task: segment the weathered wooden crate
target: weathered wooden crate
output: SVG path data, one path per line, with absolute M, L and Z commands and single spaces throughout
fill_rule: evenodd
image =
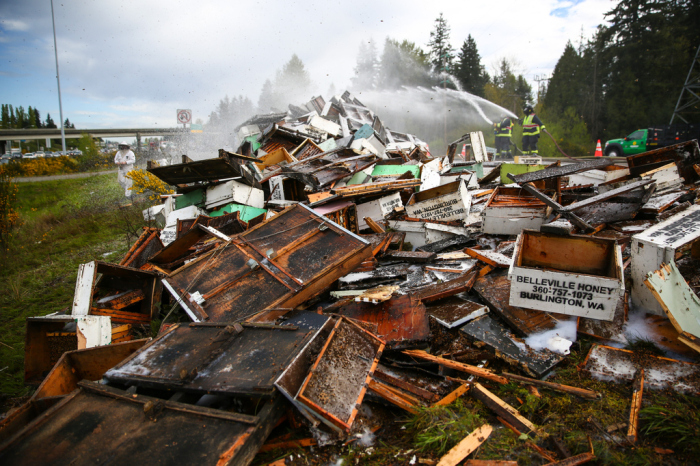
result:
M 136 394 L 130 394 L 118 389 L 92 382 L 82 381 L 79 389 L 73 391 L 43 414 L 41 420 L 31 422 L 0 446 L 0 460 L 4 466 L 35 464 L 67 464 L 84 465 L 108 462 L 116 464 L 145 464 L 155 462 L 165 464 L 211 464 L 244 466 L 249 464 L 285 410 L 282 397 L 260 404 L 254 416 L 182 403 Z
M 546 208 L 545 204 L 521 188 L 498 186 L 491 195 L 482 212 L 482 234 L 517 235 L 524 229 L 538 230 L 544 222 Z
M 648 273 L 660 269 L 663 263 L 667 264 L 674 260 L 676 253 L 691 247 L 694 243 L 700 239 L 700 205 L 694 205 L 682 212 L 632 237 L 630 270 L 632 281 L 631 299 L 634 305 L 643 307 L 646 311 L 659 315 L 665 315 L 661 306 L 651 292 L 644 283 Z
M 369 228 L 364 219 L 365 217 L 369 217 L 376 221 L 383 221 L 387 215 L 393 212 L 394 208 L 403 206 L 400 194 L 397 192 L 371 201 L 363 203 L 357 205 L 358 223 L 359 229 L 361 230 Z
M 109 317 L 95 316 L 50 315 L 48 316 L 27 318 L 26 324 L 25 347 L 25 383 L 35 385 L 39 384 L 65 352 L 103 345 L 108 345 L 111 341 L 111 325 Z
M 596 169 L 569 175 L 569 186 L 583 185 L 587 185 L 591 184 L 596 186 L 602 183 L 610 182 L 629 175 L 629 169 L 627 168 L 614 165 L 611 165 L 600 169 Z
M 163 280 L 163 284 L 180 302 L 192 319 L 198 321 L 229 322 L 248 318 L 261 311 L 284 308 L 291 309 L 323 291 L 338 278 L 348 273 L 373 253 L 370 243 L 305 206 L 298 203 L 231 240 L 225 247 L 216 249 L 181 267 Z M 197 292 L 205 299 L 198 303 L 188 298 Z
M 467 188 L 467 184 L 463 180 L 459 180 L 451 183 L 440 186 L 413 194 L 407 204 L 406 209 L 407 214 L 411 217 L 430 220 L 447 221 L 464 221 L 466 218 L 471 206 L 471 196 Z
M 224 183 L 208 187 L 206 191 L 206 209 L 211 210 L 230 203 L 237 203 L 263 209 L 265 201 L 263 190 L 255 188 L 235 180 L 231 180 Z
M 619 300 L 624 295 L 624 279 L 620 246 L 613 240 L 601 238 L 578 236 L 561 236 L 529 230 L 524 230 L 518 237 L 512 265 L 509 271 L 511 286 L 509 304 L 514 306 L 609 321 L 613 321 L 615 309 Z
M 340 318 L 335 326 L 300 389 L 296 399 L 330 428 L 343 432 L 349 432 L 356 417 L 366 391 L 366 387 L 377 365 L 384 348 L 384 342 L 348 319 Z
M 159 389 L 176 389 L 187 392 L 224 394 L 231 396 L 270 397 L 274 392 L 273 382 L 299 350 L 316 332 L 294 326 L 278 326 L 259 324 L 243 324 L 238 330 L 226 324 L 194 323 L 176 326 L 107 372 L 104 377 L 113 382 Z

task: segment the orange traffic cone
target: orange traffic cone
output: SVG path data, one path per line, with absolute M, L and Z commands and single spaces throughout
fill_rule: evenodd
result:
M 598 140 L 594 156 L 597 157 L 602 157 L 603 155 L 602 151 L 601 144 L 600 140 Z

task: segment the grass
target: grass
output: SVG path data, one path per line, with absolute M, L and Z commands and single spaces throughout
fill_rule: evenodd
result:
M 131 207 L 124 207 L 123 191 L 117 183 L 116 176 L 111 174 L 84 178 L 19 184 L 18 202 L 21 224 L 15 231 L 7 252 L 0 254 L 0 378 L 0 396 L 5 399 L 29 394 L 32 389 L 23 385 L 24 345 L 25 322 L 27 317 L 44 315 L 69 308 L 72 302 L 78 265 L 94 260 L 118 262 L 133 242 L 143 223 L 141 212 L 146 206 L 135 202 Z

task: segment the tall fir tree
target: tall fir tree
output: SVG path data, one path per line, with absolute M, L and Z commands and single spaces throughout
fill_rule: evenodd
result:
M 463 90 L 470 93 L 483 97 L 484 95 L 484 86 L 489 80 L 489 76 L 481 62 L 476 43 L 472 36 L 468 34 L 468 38 L 464 41 L 458 54 L 455 69 L 457 78 Z
M 373 39 L 371 37 L 368 42 L 362 41 L 360 44 L 356 66 L 354 70 L 355 75 L 351 78 L 353 89 L 361 91 L 375 89 L 377 85 L 379 64 L 377 53 L 377 49 Z
M 435 25 L 434 30 L 430 32 L 430 40 L 428 44 L 431 61 L 433 68 L 433 72 L 437 73 L 446 72 L 450 73 L 454 71 L 454 49 L 450 43 L 450 29 L 442 12 L 435 21 Z

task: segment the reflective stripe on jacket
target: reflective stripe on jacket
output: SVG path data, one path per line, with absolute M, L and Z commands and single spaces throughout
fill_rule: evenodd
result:
M 531 136 L 540 134 L 540 129 L 541 123 L 534 113 L 526 116 L 523 120 L 523 135 L 527 135 Z M 538 123 L 534 122 L 535 118 L 537 118 Z
M 499 123 L 498 122 L 496 137 L 511 137 L 513 125 L 510 119 L 505 119 Z

